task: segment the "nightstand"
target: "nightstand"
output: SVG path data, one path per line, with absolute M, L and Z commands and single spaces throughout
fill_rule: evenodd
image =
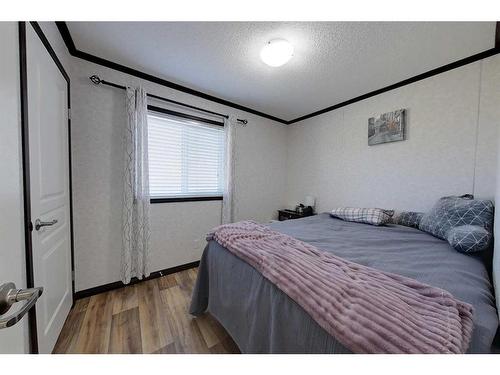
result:
M 310 214 L 296 213 L 298 212 L 291 210 L 285 209 L 283 210 L 278 210 L 279 216 L 278 214 L 278 219 L 279 221 L 283 221 L 292 219 L 296 219 L 311 216 L 315 214 Z

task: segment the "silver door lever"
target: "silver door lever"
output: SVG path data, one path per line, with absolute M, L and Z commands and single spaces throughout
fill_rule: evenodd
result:
M 31 308 L 36 302 L 43 292 L 43 287 L 24 289 L 16 289 L 15 283 L 6 283 L 0 286 L 0 315 L 5 314 L 15 302 L 26 301 L 24 305 L 15 313 L 4 318 L 0 318 L 0 329 L 9 327 L 15 324 L 22 319 L 22 318 Z
M 51 226 L 57 223 L 58 221 L 57 219 L 51 220 L 53 221 L 44 222 L 39 219 L 36 219 L 35 224 L 35 228 L 37 231 L 41 229 L 40 228 L 47 226 Z

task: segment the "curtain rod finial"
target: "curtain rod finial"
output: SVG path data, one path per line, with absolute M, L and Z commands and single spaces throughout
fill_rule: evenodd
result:
M 96 75 L 93 75 L 89 77 L 90 81 L 95 84 L 97 85 L 101 83 L 101 79 Z

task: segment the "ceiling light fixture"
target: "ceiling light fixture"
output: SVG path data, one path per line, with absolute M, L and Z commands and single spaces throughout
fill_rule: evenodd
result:
M 260 55 L 261 58 L 264 63 L 272 67 L 278 67 L 283 65 L 289 61 L 293 57 L 294 48 L 291 43 L 286 40 L 282 39 L 275 39 L 268 42 L 262 49 Z

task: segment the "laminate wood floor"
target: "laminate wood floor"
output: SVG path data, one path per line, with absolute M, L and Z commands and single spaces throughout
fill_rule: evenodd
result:
M 239 349 L 222 326 L 208 314 L 194 318 L 187 312 L 198 269 L 191 269 L 86 298 L 77 300 L 66 321 L 53 352 L 58 354 L 67 353 L 78 354 L 89 353 L 153 353 L 157 354 L 190 353 L 239 353 Z

